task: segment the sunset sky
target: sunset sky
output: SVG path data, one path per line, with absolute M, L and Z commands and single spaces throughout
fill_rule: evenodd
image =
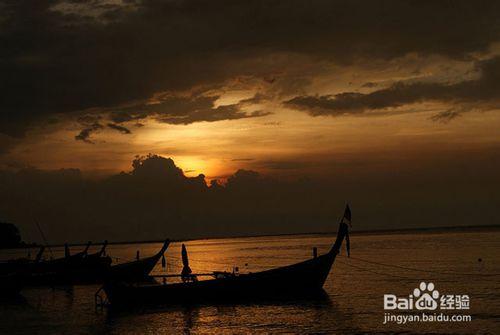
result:
M 500 164 L 500 3 L 493 1 L 194 1 L 97 1 L 0 1 L 0 169 L 13 174 L 26 169 L 48 170 L 79 169 L 86 180 L 99 180 L 131 169 L 133 157 L 150 153 L 172 158 L 188 177 L 204 174 L 208 183 L 215 178 L 223 183 L 240 168 L 281 180 L 310 179 L 332 181 L 348 178 L 368 180 L 395 175 L 443 181 L 440 191 L 463 185 L 454 199 L 463 206 L 480 179 L 489 188 L 480 200 L 483 212 L 499 204 L 498 187 Z M 12 207 L 3 207 L 7 219 L 23 221 Z M 490 216 L 482 224 L 498 223 L 498 216 Z

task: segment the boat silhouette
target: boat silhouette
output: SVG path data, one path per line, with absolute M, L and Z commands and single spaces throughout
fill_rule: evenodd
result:
M 350 209 L 348 217 L 344 216 L 340 223 L 336 239 L 331 248 L 327 253 L 299 263 L 260 272 L 243 274 L 225 273 L 214 273 L 214 279 L 197 281 L 196 275 L 184 270 L 181 276 L 184 282 L 167 284 L 163 283 L 133 283 L 117 280 L 107 281 L 102 288 L 105 292 L 109 303 L 113 306 L 127 306 L 145 304 L 175 304 L 238 301 L 287 297 L 298 297 L 317 294 L 323 286 L 345 239 L 349 251 L 348 225 L 344 222 L 344 218 L 350 219 Z M 184 266 L 188 266 L 186 258 Z
M 139 282 L 145 280 L 158 262 L 162 258 L 170 243 L 170 240 L 166 239 L 162 247 L 159 252 L 152 256 L 145 258 L 121 264 L 113 265 L 105 275 L 105 281 L 113 281 L 120 280 L 130 282 Z
M 0 285 L 3 291 L 16 294 L 24 287 L 29 286 L 64 286 L 77 284 L 81 285 L 90 284 L 99 284 L 117 278 L 126 281 L 133 281 L 138 282 L 147 280 L 149 274 L 168 248 L 170 241 L 166 240 L 160 251 L 152 256 L 112 266 L 112 259 L 108 256 L 104 256 L 107 244 L 106 240 L 99 251 L 88 255 L 89 241 L 84 250 L 74 254 L 70 254 L 69 246 L 65 244 L 65 256 L 60 258 L 45 260 L 41 260 L 44 250 L 42 246 L 34 260 L 22 259 L 12 260 L 0 263 Z

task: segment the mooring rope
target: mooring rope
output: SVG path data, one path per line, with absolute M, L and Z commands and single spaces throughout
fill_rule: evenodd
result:
M 422 269 L 411 267 L 407 267 L 399 265 L 383 263 L 369 260 L 357 257 L 352 257 L 342 256 L 347 259 L 363 262 L 370 264 L 394 268 L 410 271 L 430 273 L 446 275 L 456 275 L 488 277 L 499 276 L 500 274 L 494 273 L 488 273 L 490 274 L 482 273 L 458 272 Z M 359 270 L 368 272 L 380 275 L 406 279 L 414 279 L 409 277 L 376 271 L 372 269 L 349 263 L 341 260 L 336 261 L 348 266 L 355 268 Z M 200 262 L 211 263 L 226 266 L 228 266 L 227 263 L 219 262 L 209 260 L 191 259 L 190 257 L 190 261 L 196 262 Z M 170 256 L 168 257 L 180 262 L 180 259 L 174 256 Z M 252 265 L 252 267 L 263 268 L 268 268 L 264 266 L 260 266 Z M 171 265 L 178 266 L 176 263 Z M 293 258 L 295 262 L 297 259 Z M 288 259 L 292 260 L 292 258 Z
M 500 273 L 475 273 L 467 272 L 445 271 L 418 268 L 380 262 L 357 257 L 354 256 L 348 257 L 344 255 L 337 255 L 342 257 L 346 260 L 348 259 L 374 265 L 404 270 L 409 271 L 444 275 L 463 276 L 492 277 L 500 276 Z M 387 276 L 404 279 L 414 279 L 405 276 L 381 272 L 337 259 L 336 261 L 340 263 L 359 270 L 379 275 Z M 198 262 L 210 264 L 214 264 L 227 267 L 231 267 L 227 262 L 208 260 L 193 258 L 190 257 L 189 260 L 196 263 Z M 170 262 L 166 262 L 171 266 L 180 268 L 182 261 L 180 257 L 165 255 Z M 260 269 L 268 268 L 268 266 L 254 265 L 252 263 L 251 268 L 262 268 Z M 297 261 L 297 258 L 287 257 L 280 257 L 281 260 L 290 260 Z M 114 259 L 129 260 L 125 258 L 113 257 Z
M 496 273 L 476 273 L 464 272 L 444 271 L 424 269 L 420 269 L 416 268 L 384 263 L 373 261 L 351 256 L 350 259 L 351 259 L 371 264 L 401 269 L 410 271 L 423 272 L 440 274 L 447 275 L 452 275 L 475 276 L 480 276 L 485 277 L 500 276 L 500 274 Z
M 410 277 L 403 276 L 386 273 L 379 272 L 366 268 L 354 265 L 347 262 L 342 262 L 344 261 L 337 260 L 339 263 L 352 267 L 361 271 L 369 272 L 375 274 L 385 276 L 399 278 L 401 279 L 414 280 L 414 278 Z

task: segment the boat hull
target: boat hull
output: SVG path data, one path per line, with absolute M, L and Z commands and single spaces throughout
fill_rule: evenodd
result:
M 10 298 L 18 295 L 23 286 L 23 282 L 21 277 L 17 275 L 10 274 L 8 275 L 0 275 L 0 299 L 6 298 Z
M 89 260 L 83 260 L 76 262 L 68 262 L 56 265 L 52 264 L 46 266 L 42 263 L 32 267 L 24 272 L 24 276 L 25 286 L 56 286 L 63 285 L 86 284 L 91 284 L 102 283 L 105 279 L 111 267 L 111 259 L 103 256 L 102 258 Z
M 6 263 L 0 266 L 0 276 L 17 275 L 22 282 L 23 286 L 52 286 L 61 285 L 84 284 L 102 283 L 111 268 L 111 259 L 108 257 L 103 257 L 91 259 L 70 257 L 35 263 Z
M 103 286 L 109 301 L 113 305 L 164 304 L 187 304 L 211 302 L 226 302 L 258 299 L 295 297 L 304 296 L 321 291 L 335 259 L 335 253 L 329 253 L 313 259 L 287 266 L 262 272 L 238 275 L 225 278 L 184 283 L 144 285 L 138 285 L 114 282 L 108 282 Z

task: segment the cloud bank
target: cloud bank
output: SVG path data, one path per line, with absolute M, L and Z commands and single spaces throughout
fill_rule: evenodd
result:
M 434 120 L 453 119 L 463 112 L 475 108 L 491 109 L 500 107 L 500 97 L 498 93 L 500 89 L 500 57 L 495 57 L 475 64 L 481 76 L 475 80 L 469 80 L 456 83 L 416 82 L 396 82 L 389 87 L 368 93 L 346 92 L 334 95 L 318 96 L 298 96 L 284 102 L 286 106 L 306 112 L 313 116 L 366 115 L 367 112 L 399 107 L 410 104 L 424 102 L 435 101 L 448 103 L 456 106 L 456 110 L 445 111 L 434 116 Z
M 470 59 L 475 53 L 487 51 L 492 44 L 499 41 L 500 25 L 497 14 L 500 10 L 498 1 L 473 2 L 469 1 L 386 1 L 382 2 L 313 0 L 306 3 L 298 0 L 266 1 L 223 0 L 205 1 L 124 1 L 111 4 L 98 1 L 87 2 L 40 0 L 1 0 L 0 41 L 2 48 L 0 62 L 0 132 L 14 136 L 22 136 L 28 128 L 45 123 L 49 117 L 94 108 L 102 109 L 115 108 L 138 101 L 146 102 L 159 92 L 186 92 L 201 87 L 218 87 L 228 81 L 247 76 L 261 79 L 270 85 L 276 85 L 275 72 L 294 68 L 295 64 L 287 63 L 295 54 L 305 58 L 305 63 L 313 64 L 319 61 L 348 64 L 394 59 L 411 53 L 423 56 L 438 55 L 452 59 Z M 380 96 L 393 95 L 392 104 L 418 99 L 434 88 L 443 94 L 453 94 L 461 88 L 421 86 L 396 88 L 369 96 L 342 95 L 331 101 L 318 100 L 322 110 L 351 110 L 381 105 Z M 259 112 L 244 114 L 233 106 L 190 110 L 180 108 L 159 120 L 178 124 L 264 115 Z M 308 105 L 313 101 L 296 98 L 296 105 Z M 404 97 L 410 89 L 421 90 L 409 97 Z M 153 107 L 143 109 L 146 114 L 157 113 Z M 86 131 L 79 138 L 85 139 Z
M 295 233 L 336 231 L 336 222 L 347 200 L 353 207 L 355 220 L 353 224 L 358 230 L 369 229 L 487 224 L 498 223 L 497 207 L 491 204 L 500 204 L 500 195 L 496 186 L 500 180 L 494 167 L 499 165 L 498 156 L 474 157 L 467 156 L 451 159 L 448 154 L 434 161 L 431 167 L 420 171 L 413 166 L 402 170 L 402 164 L 395 164 L 397 168 L 366 172 L 366 164 L 352 165 L 337 171 L 337 178 L 321 180 L 308 176 L 295 180 L 267 177 L 255 171 L 242 169 L 229 176 L 225 185 L 213 179 L 208 187 L 204 176 L 186 177 L 171 159 L 153 155 L 136 158 L 132 164 L 132 170 L 94 181 L 85 179 L 77 168 L 52 171 L 23 168 L 17 171 L 0 171 L 0 220 L 12 222 L 19 226 L 25 240 L 40 240 L 33 218 L 39 221 L 51 242 L 99 240 L 139 240 L 220 236 Z M 264 162 L 278 169 L 293 168 L 293 163 Z M 481 175 L 476 173 L 477 165 L 487 162 L 493 167 L 483 167 Z

